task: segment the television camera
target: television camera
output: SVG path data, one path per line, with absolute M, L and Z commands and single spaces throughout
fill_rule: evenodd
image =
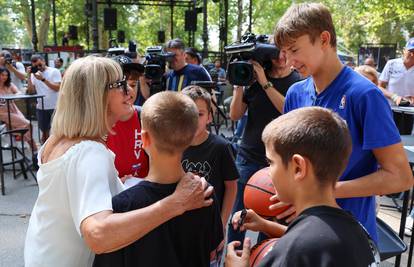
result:
M 242 37 L 241 42 L 224 47 L 226 54 L 231 55 L 227 70 L 227 78 L 231 84 L 241 86 L 247 86 L 252 84 L 254 80 L 254 71 L 252 63 L 248 62 L 251 60 L 255 60 L 263 67 L 265 71 L 271 69 L 272 65 L 272 59 L 278 59 L 280 50 L 275 45 L 267 43 L 268 39 L 267 35 L 256 35 L 252 33 L 247 33 Z

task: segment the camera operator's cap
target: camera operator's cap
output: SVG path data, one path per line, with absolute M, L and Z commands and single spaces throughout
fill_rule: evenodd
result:
M 135 70 L 139 72 L 144 73 L 145 68 L 144 67 L 142 64 L 136 63 L 133 62 L 132 59 L 124 55 L 119 55 L 112 58 L 114 60 L 120 64 L 123 70 Z
M 414 37 L 413 37 L 409 39 L 407 43 L 405 48 L 408 50 L 414 50 Z

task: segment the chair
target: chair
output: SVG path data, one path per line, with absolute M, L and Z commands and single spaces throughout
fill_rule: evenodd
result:
M 389 258 L 397 256 L 403 253 L 407 250 L 407 246 L 401 239 L 385 222 L 378 218 L 376 218 L 376 222 L 378 235 L 378 248 L 380 255 L 381 262 Z
M 25 153 L 24 144 L 24 140 L 23 135 L 30 129 L 24 128 L 22 129 L 16 129 L 0 132 L 0 178 L 2 195 L 5 195 L 5 189 L 4 178 L 5 166 L 12 165 L 14 179 L 16 179 L 18 175 L 23 174 L 24 179 L 28 179 L 27 172 L 28 170 L 36 180 L 36 176 L 32 171 L 30 167 L 30 160 L 26 157 Z M 8 147 L 3 146 L 2 142 L 2 138 L 4 135 L 8 135 L 11 141 Z M 9 150 L 11 155 L 11 160 L 6 162 L 4 161 L 3 152 Z M 17 143 L 13 142 L 13 135 L 17 135 L 16 134 L 20 136 L 20 141 L 16 142 Z M 16 173 L 15 163 L 20 165 L 20 173 Z M 20 143 L 21 147 L 17 147 L 18 143 Z

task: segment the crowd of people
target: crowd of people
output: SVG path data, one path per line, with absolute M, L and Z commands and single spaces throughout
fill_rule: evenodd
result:
M 409 39 L 400 58 L 388 61 L 381 73 L 377 72 L 375 60 L 370 56 L 354 70 L 338 59 L 336 34 L 330 11 L 322 3 L 293 4 L 276 24 L 273 41 L 281 52 L 270 59 L 272 68 L 266 69 L 258 62 L 251 60 L 256 80 L 249 86 L 234 86 L 229 115 L 234 122 L 246 116 L 244 131 L 236 150 L 227 139 L 209 132 L 215 98 L 214 93 L 192 82 L 228 82 L 220 60 L 215 60 L 214 67 L 207 71 L 198 52 L 179 39 L 168 40 L 164 48 L 173 55 L 167 62 L 169 71 L 162 77 L 162 92 L 151 92 L 152 81 L 144 75 L 145 67 L 135 59 L 125 55 L 106 57 L 92 55 L 77 59 L 67 68 L 63 68 L 63 61 L 58 57 L 50 68 L 40 54 L 31 56 L 31 66 L 26 69 L 18 62 L 12 65 L 8 51 L 0 51 L 0 95 L 22 93 L 23 81 L 27 81 L 27 93 L 44 94 L 44 102 L 38 101 L 36 111 L 42 144 L 37 155 L 39 194 L 31 215 L 25 242 L 25 266 L 221 266 L 223 258 L 226 266 L 249 266 L 251 240 L 245 237 L 245 230 L 260 231 L 258 242 L 268 238 L 280 238 L 258 266 L 375 266 L 378 262 L 375 196 L 402 192 L 413 187 L 413 177 L 399 134 L 411 134 L 414 120 L 392 112 L 390 105 L 410 105 L 414 102 L 414 38 Z M 243 194 L 248 180 L 255 172 L 269 166 L 269 175 L 278 194 L 271 197 L 270 209 L 291 206 L 273 220 L 265 219 L 244 207 Z M 0 120 L 6 122 L 5 116 L 10 112 L 13 127 L 29 128 L 28 121 L 14 103 L 8 111 L 0 102 Z M 37 154 L 37 148 L 30 131 L 23 137 Z M 413 212 L 407 221 L 407 235 L 412 231 Z

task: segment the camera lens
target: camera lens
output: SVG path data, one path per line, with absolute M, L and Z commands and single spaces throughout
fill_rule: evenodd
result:
M 157 65 L 153 64 L 151 65 L 146 65 L 145 68 L 145 77 L 149 78 L 154 80 L 159 79 L 162 77 L 163 73 L 160 65 Z
M 245 86 L 250 85 L 253 79 L 254 73 L 252 64 L 248 62 L 243 61 L 239 61 L 237 62 L 233 62 L 229 64 L 228 73 L 229 82 L 234 85 Z
M 249 76 L 249 70 L 250 70 L 248 66 L 244 65 L 238 65 L 235 69 L 235 73 L 234 73 L 236 77 L 244 77 Z

